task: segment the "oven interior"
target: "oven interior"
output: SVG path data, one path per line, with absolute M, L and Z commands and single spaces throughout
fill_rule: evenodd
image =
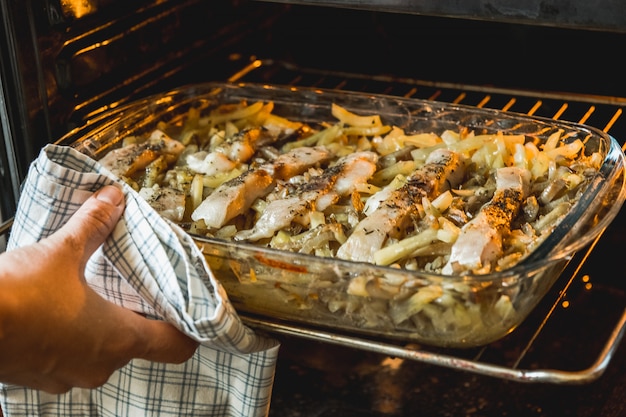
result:
M 297 4 L 290 2 L 173 0 L 133 2 L 110 0 L 75 2 L 49 0 L 17 2 L 1 1 L 5 34 L 1 39 L 2 137 L 2 234 L 9 233 L 12 214 L 19 196 L 19 185 L 39 149 L 97 114 L 143 96 L 190 83 L 209 81 L 250 82 L 350 90 L 436 100 L 510 111 L 589 124 L 609 133 L 623 145 L 626 138 L 626 83 L 617 60 L 626 39 L 618 23 L 605 21 L 605 15 L 585 26 L 579 22 L 537 21 L 486 16 L 446 16 L 446 12 L 421 14 L 398 6 L 416 3 L 390 2 L 391 7 L 332 7 L 325 4 Z M 619 254 L 626 249 L 623 212 L 591 246 L 571 259 L 565 272 L 523 325 L 502 340 L 480 348 L 463 350 L 432 348 L 326 332 L 254 317 L 243 317 L 252 326 L 283 339 L 287 358 L 306 355 L 313 361 L 322 352 L 331 355 L 359 352 L 368 361 L 400 360 L 503 380 L 578 385 L 597 380 L 613 360 L 626 326 L 626 285 L 621 278 Z

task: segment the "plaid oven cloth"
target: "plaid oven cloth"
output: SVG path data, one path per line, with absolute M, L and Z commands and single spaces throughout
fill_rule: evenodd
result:
M 95 161 L 70 147 L 48 144 L 31 166 L 23 188 L 7 250 L 35 242 L 59 229 L 89 196 L 104 185 L 116 183 L 123 187 L 126 199 L 125 213 L 111 235 L 91 258 L 86 269 L 88 283 L 105 298 L 117 304 L 154 318 L 168 321 L 201 344 L 192 358 L 180 365 L 157 363 L 136 359 L 114 373 L 106 384 L 96 389 L 73 389 L 60 396 L 9 384 L 0 385 L 0 401 L 5 417 L 24 416 L 199 416 L 264 416 L 268 414 L 279 344 L 276 340 L 258 335 L 242 324 L 219 281 L 212 274 L 200 250 L 189 236 L 177 226 L 158 215 L 138 194 Z

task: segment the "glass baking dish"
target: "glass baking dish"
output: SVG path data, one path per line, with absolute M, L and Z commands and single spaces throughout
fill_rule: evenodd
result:
M 615 138 L 589 126 L 473 107 L 406 98 L 350 92 L 269 85 L 209 83 L 187 86 L 106 111 L 63 137 L 58 143 L 71 146 L 97 160 L 120 145 L 125 137 L 148 135 L 161 123 L 183 123 L 191 107 L 208 111 L 222 104 L 262 101 L 274 103 L 274 113 L 286 119 L 314 124 L 331 121 L 331 104 L 337 104 L 354 113 L 377 114 L 387 123 L 413 133 L 466 129 L 484 134 L 502 133 L 529 137 L 541 144 L 559 130 L 561 140 L 570 142 L 579 139 L 585 143 L 585 152 L 601 154 L 602 162 L 596 176 L 590 181 L 577 201 L 552 232 L 530 254 L 510 268 L 486 274 L 445 275 L 279 250 L 260 245 L 192 234 L 238 311 L 256 314 L 272 319 L 390 339 L 447 347 L 470 347 L 483 345 L 501 338 L 519 325 L 547 292 L 575 252 L 590 243 L 616 216 L 623 203 L 626 192 L 624 177 L 624 155 Z M 402 296 L 392 296 L 398 291 L 388 291 L 402 286 Z

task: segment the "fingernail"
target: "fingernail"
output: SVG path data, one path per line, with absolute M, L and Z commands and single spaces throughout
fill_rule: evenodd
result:
M 105 186 L 96 192 L 95 196 L 98 200 L 106 202 L 115 206 L 120 205 L 124 197 L 122 191 L 117 188 L 118 187 L 108 185 L 110 186 Z

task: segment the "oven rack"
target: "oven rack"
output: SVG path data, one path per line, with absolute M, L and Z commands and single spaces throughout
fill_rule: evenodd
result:
M 507 338 L 520 331 L 522 337 L 513 339 L 510 346 L 497 343 L 475 349 L 441 349 L 410 344 L 403 344 L 396 341 L 380 340 L 361 335 L 349 334 L 334 330 L 322 329 L 241 312 L 239 314 L 243 322 L 256 330 L 273 335 L 292 337 L 370 352 L 390 357 L 421 362 L 425 364 L 439 366 L 496 378 L 526 383 L 545 383 L 575 385 L 593 382 L 604 374 L 626 331 L 626 310 L 622 301 L 622 310 L 608 323 L 603 323 L 610 328 L 609 334 L 595 341 L 598 351 L 585 359 L 592 359 L 586 367 L 562 369 L 549 363 L 535 364 L 528 366 L 521 366 L 526 356 L 532 349 L 540 351 L 550 349 L 549 342 L 537 342 L 555 313 L 564 301 L 565 296 L 574 283 L 582 260 L 577 260 L 575 264 L 573 273 L 564 272 L 551 292 L 541 303 L 552 302 L 546 314 L 539 320 L 526 321 Z M 599 236 L 581 257 L 587 257 L 601 237 Z M 491 360 L 485 357 L 494 356 L 489 350 L 495 350 L 499 359 Z M 597 337 L 593 334 L 586 334 L 586 338 Z M 574 362 L 581 363 L 581 358 L 575 358 Z M 536 311 L 543 310 L 541 304 Z M 573 343 L 587 343 L 579 340 Z M 545 345 L 537 347 L 537 343 Z
M 508 380 L 531 383 L 580 384 L 592 382 L 601 376 L 608 366 L 626 331 L 626 288 L 619 282 L 603 282 L 619 265 L 611 267 L 601 255 L 606 249 L 601 246 L 614 245 L 602 233 L 589 247 L 574 256 L 549 293 L 526 321 L 502 342 L 475 349 L 464 350 L 440 349 L 424 346 L 404 345 L 395 341 L 379 340 L 361 335 L 347 334 L 331 329 L 321 329 L 240 312 L 243 321 L 257 330 L 280 336 L 293 337 L 345 347 Z M 589 95 L 560 92 L 523 90 L 441 82 L 315 69 L 280 60 L 251 59 L 233 73 L 228 81 L 272 84 L 354 91 L 433 100 L 489 108 L 570 121 L 592 125 L 618 138 L 623 148 L 626 135 L 626 119 L 623 114 L 626 98 Z M 580 315 L 589 316 L 588 310 L 573 316 L 564 312 L 574 305 L 580 305 L 583 310 L 588 308 L 590 281 L 594 281 L 602 294 L 590 310 L 601 309 L 600 317 L 590 317 L 588 325 L 580 325 Z M 572 356 L 564 361 L 562 357 L 562 345 L 567 345 Z M 624 218 L 623 213 L 614 223 Z M 584 348 L 571 349 L 571 345 Z M 557 328 L 570 329 L 564 332 Z
M 450 354 L 431 352 L 427 350 L 416 349 L 410 346 L 405 346 L 315 329 L 241 314 L 242 321 L 249 326 L 258 330 L 270 333 L 322 342 L 344 347 L 359 349 L 391 357 L 422 362 L 426 364 L 440 366 L 513 381 L 529 383 L 536 382 L 560 384 L 582 384 L 594 381 L 604 373 L 626 330 L 626 310 L 624 310 L 613 331 L 603 347 L 600 353 L 591 366 L 575 371 L 569 371 L 557 369 L 530 369 L 511 367 L 468 359 Z

